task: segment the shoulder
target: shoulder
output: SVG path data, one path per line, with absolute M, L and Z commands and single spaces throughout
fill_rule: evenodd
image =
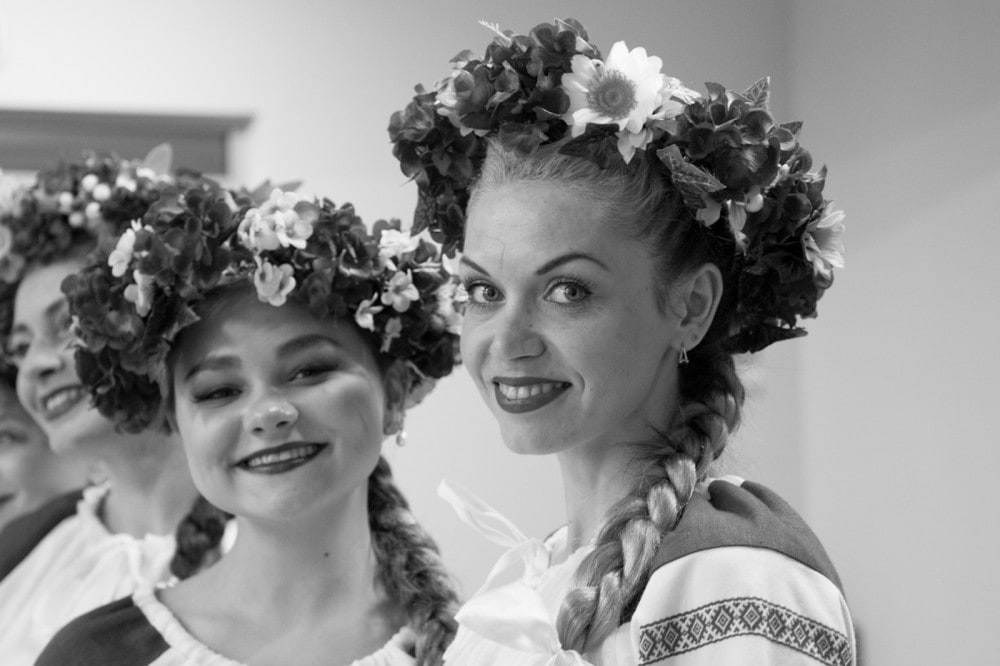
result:
M 136 606 L 132 597 L 126 597 L 91 611 L 75 619 L 58 632 L 41 654 L 36 666 L 70 666 L 92 664 L 151 664 L 170 648 L 167 642 L 148 621 L 140 608 Z
M 846 666 L 854 663 L 854 634 L 850 615 L 837 575 L 817 538 L 785 501 L 761 485 L 717 480 L 708 485 L 706 494 L 696 494 L 675 531 L 666 536 L 655 567 L 630 624 L 631 641 L 639 655 L 639 663 L 651 664 L 671 656 L 678 664 L 755 663 L 824 664 Z
M 79 502 L 83 496 L 83 490 L 77 490 L 54 498 L 39 508 L 12 521 L 0 533 L 0 580 L 7 576 L 59 523 L 75 514 Z
M 664 540 L 655 560 L 654 569 L 696 552 L 715 548 L 739 546 L 764 549 L 783 554 L 826 577 L 838 588 L 842 588 L 838 574 L 818 538 L 793 508 L 775 492 L 760 484 L 741 480 L 717 479 L 706 484 L 692 496 L 679 523 Z

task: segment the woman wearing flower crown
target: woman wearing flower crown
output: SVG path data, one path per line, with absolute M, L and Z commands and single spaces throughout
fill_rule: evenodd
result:
M 0 367 L 0 531 L 15 518 L 31 512 L 55 497 L 84 486 L 87 480 L 86 469 L 79 461 L 53 454 L 44 433 L 21 406 L 15 391 L 16 374 L 11 369 Z
M 379 222 L 372 236 L 348 204 L 342 207 L 276 190 L 262 206 L 221 191 L 206 201 L 183 198 L 165 207 L 155 204 L 141 225 L 125 234 L 104 262 L 94 263 L 63 285 L 86 347 L 79 352 L 94 399 L 125 427 L 156 427 L 165 418 L 180 433 L 197 487 L 214 504 L 235 515 L 238 537 L 225 558 L 208 570 L 165 590 L 148 589 L 77 619 L 52 640 L 38 664 L 130 663 L 237 664 L 333 663 L 366 666 L 438 663 L 453 635 L 455 595 L 438 558 L 436 546 L 414 520 L 380 453 L 383 438 L 400 430 L 404 411 L 456 364 L 458 317 L 452 304 L 458 282 L 442 267 L 437 247 Z
M 76 616 L 147 585 L 170 579 L 172 566 L 180 573 L 215 545 L 201 530 L 191 529 L 192 521 L 209 524 L 204 508 L 190 514 L 197 495 L 176 437 L 150 433 L 138 435 L 117 431 L 113 422 L 91 407 L 75 365 L 68 306 L 59 286 L 65 277 L 83 266 L 85 256 L 109 234 L 114 234 L 146 210 L 150 203 L 174 187 L 173 181 L 150 166 L 160 151 L 155 151 L 147 164 L 95 157 L 40 173 L 34 186 L 17 191 L 4 205 L 0 226 L 0 331 L 5 361 L 18 368 L 17 393 L 26 410 L 46 434 L 55 453 L 99 468 L 106 481 L 53 501 L 9 526 L 0 537 L 0 648 L 4 664 L 31 664 L 58 629 Z M 192 542 L 177 548 L 174 534 L 180 524 Z
M 393 116 L 389 131 L 404 172 L 418 182 L 420 196 L 415 231 L 426 227 L 449 247 L 463 249 L 461 276 L 468 294 L 462 341 L 463 360 L 497 419 L 506 445 L 518 453 L 557 455 L 565 488 L 568 524 L 543 542 L 528 537 L 466 492 L 444 485 L 442 492 L 469 522 L 509 548 L 479 592 L 458 612 L 459 632 L 444 661 L 457 664 L 853 664 L 854 632 L 837 576 L 816 537 L 784 501 L 760 485 L 734 478 L 712 478 L 710 470 L 739 422 L 744 393 L 732 356 L 803 334 L 797 318 L 814 316 L 816 301 L 831 283 L 831 268 L 840 265 L 840 218 L 823 199 L 824 172 L 812 173 L 810 155 L 798 145 L 798 124 L 777 125 L 767 109 L 767 79 L 739 94 L 710 83 L 705 98 L 661 73 L 661 60 L 618 42 L 603 60 L 578 22 L 558 21 L 522 35 L 498 31 L 482 60 L 464 51 L 449 77 Z

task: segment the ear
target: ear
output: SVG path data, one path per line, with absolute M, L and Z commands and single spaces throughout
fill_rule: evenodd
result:
M 398 433 L 402 428 L 409 389 L 409 373 L 405 363 L 395 359 L 385 370 L 382 377 L 384 391 L 385 405 L 383 425 L 383 431 L 386 436 Z
M 682 344 L 688 351 L 697 346 L 709 329 L 721 300 L 723 291 L 723 280 L 720 270 L 715 264 L 706 263 L 691 272 L 679 287 L 677 301 L 680 307 L 679 339 L 674 342 L 679 349 Z

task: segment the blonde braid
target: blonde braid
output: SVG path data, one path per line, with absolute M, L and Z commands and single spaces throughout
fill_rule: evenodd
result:
M 409 624 L 417 634 L 416 651 L 417 666 L 435 666 L 442 663 L 443 654 L 458 629 L 453 616 L 457 606 L 457 595 L 441 560 L 437 546 L 431 538 L 415 520 L 404 497 L 394 483 L 389 465 L 384 458 L 380 458 L 375 469 L 369 477 L 369 521 L 378 568 L 378 580 L 391 599 L 405 610 Z
M 597 646 L 621 624 L 630 619 L 652 572 L 651 567 L 663 539 L 679 521 L 698 481 L 706 477 L 710 465 L 726 446 L 729 433 L 737 427 L 743 391 L 729 354 L 717 352 L 714 359 L 707 354 L 692 355 L 692 361 L 685 373 L 708 372 L 727 383 L 729 390 L 714 390 L 699 401 L 692 395 L 683 401 L 677 413 L 676 425 L 662 442 L 648 446 L 647 462 L 632 493 L 612 508 L 598 535 L 594 551 L 586 556 L 576 572 L 573 589 L 567 594 L 557 618 L 557 627 L 563 648 L 583 652 Z M 690 383 L 705 384 L 703 380 Z

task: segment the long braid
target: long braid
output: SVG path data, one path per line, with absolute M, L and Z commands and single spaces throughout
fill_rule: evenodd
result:
M 221 555 L 219 549 L 228 521 L 232 516 L 218 508 L 199 495 L 191 509 L 178 526 L 176 533 L 176 549 L 170 564 L 170 571 L 179 579 L 188 578 L 207 566 L 213 564 Z
M 598 644 L 622 623 L 630 619 L 652 572 L 651 566 L 663 539 L 677 524 L 697 482 L 707 476 L 709 466 L 726 445 L 729 433 L 737 426 L 743 393 L 729 353 L 693 353 L 683 376 L 714 375 L 730 385 L 724 391 L 703 380 L 681 381 L 681 402 L 675 426 L 658 446 L 648 444 L 647 463 L 632 493 L 612 508 L 597 538 L 594 551 L 587 555 L 576 572 L 575 586 L 565 598 L 556 621 L 562 647 L 582 652 Z M 687 392 L 708 385 L 710 393 Z
M 738 426 L 744 391 L 725 341 L 729 336 L 735 298 L 734 237 L 720 224 L 708 229 L 690 217 L 678 219 L 675 213 L 683 211 L 678 192 L 665 186 L 668 179 L 656 160 L 637 158 L 628 167 L 602 169 L 585 159 L 558 154 L 557 148 L 543 147 L 530 156 L 516 155 L 495 144 L 490 149 L 469 204 L 474 205 L 479 191 L 511 182 L 556 182 L 604 209 L 606 219 L 623 229 L 630 225 L 635 238 L 643 241 L 658 260 L 660 273 L 656 277 L 663 296 L 675 280 L 703 263 L 716 263 L 724 277 L 724 293 L 715 317 L 699 346 L 689 352 L 689 365 L 679 374 L 679 403 L 667 433 L 658 433 L 654 441 L 636 445 L 638 470 L 635 487 L 626 497 L 611 508 L 597 536 L 595 548 L 582 560 L 555 622 L 563 648 L 583 652 L 598 645 L 622 623 L 630 620 L 651 574 L 651 567 L 662 541 L 678 523 L 698 481 L 705 479 L 712 462 L 723 452 L 731 432 Z
M 417 632 L 416 657 L 418 666 L 430 666 L 442 663 L 443 653 L 454 637 L 457 627 L 454 617 L 458 602 L 457 595 L 441 561 L 437 545 L 415 520 L 404 497 L 393 482 L 390 466 L 384 458 L 380 458 L 376 467 L 370 476 L 368 489 L 369 521 L 378 568 L 378 580 L 390 597 L 406 611 L 409 625 Z

